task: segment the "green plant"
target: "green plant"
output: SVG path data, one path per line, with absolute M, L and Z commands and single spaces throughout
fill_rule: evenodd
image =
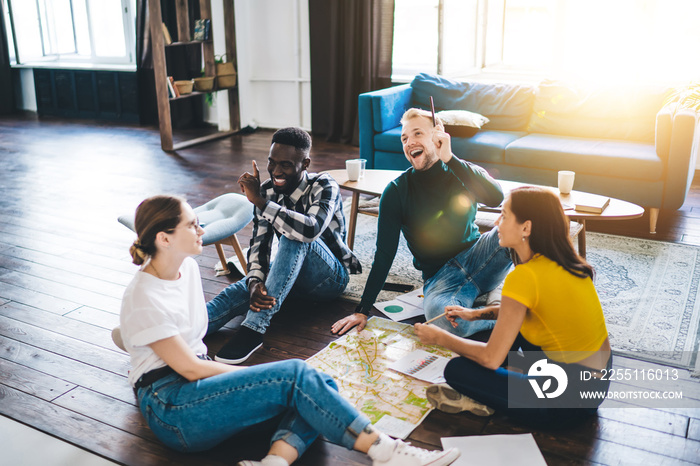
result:
M 677 88 L 668 95 L 664 103 L 664 106 L 676 102 L 678 103 L 677 109 L 681 109 L 685 108 L 700 112 L 700 82 L 695 82 L 681 88 Z
M 207 92 L 205 95 L 205 101 L 210 108 L 213 104 L 214 95 L 213 92 Z M 201 70 L 201 75 L 202 77 L 206 77 L 205 69 L 203 67 Z

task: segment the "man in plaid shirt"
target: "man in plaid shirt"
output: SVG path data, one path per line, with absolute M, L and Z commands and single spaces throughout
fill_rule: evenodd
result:
M 346 244 L 346 229 L 339 187 L 329 175 L 309 173 L 311 139 L 308 133 L 298 128 L 283 128 L 273 135 L 268 161 L 269 179 L 261 184 L 257 164 L 253 160 L 253 173 L 244 173 L 238 181 L 248 199 L 255 205 L 254 228 L 248 258 L 248 273 L 245 279 L 229 286 L 207 304 L 210 323 L 208 333 L 216 330 L 238 315 L 247 314 L 237 334 L 217 354 L 215 360 L 229 364 L 240 364 L 262 345 L 263 336 L 272 318 L 289 294 L 306 297 L 316 300 L 332 300 L 343 292 L 349 280 L 349 273 L 361 273 L 360 262 Z M 275 235 L 279 239 L 276 257 L 271 261 L 272 246 Z

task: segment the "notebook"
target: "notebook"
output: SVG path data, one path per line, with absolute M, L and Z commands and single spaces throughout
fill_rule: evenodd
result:
M 609 204 L 610 198 L 608 197 L 590 194 L 577 193 L 574 200 L 575 202 L 575 210 L 581 212 L 601 214 Z

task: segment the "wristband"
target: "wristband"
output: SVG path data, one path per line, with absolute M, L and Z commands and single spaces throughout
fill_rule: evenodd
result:
M 256 282 L 263 283 L 261 282 L 263 281 L 256 277 L 252 277 L 248 279 L 247 284 L 248 289 L 250 290 L 250 288 L 254 282 Z

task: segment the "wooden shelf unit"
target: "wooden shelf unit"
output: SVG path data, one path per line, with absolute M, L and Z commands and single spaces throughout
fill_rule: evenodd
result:
M 167 85 L 167 65 L 165 55 L 165 44 L 162 27 L 162 15 L 160 0 L 148 0 L 149 7 L 151 42 L 157 103 L 158 109 L 161 146 L 164 151 L 172 151 L 228 136 L 238 131 L 240 126 L 238 87 L 229 88 L 220 90 L 228 90 L 228 105 L 231 130 L 219 132 L 173 144 L 173 133 L 170 104 L 172 100 L 178 100 L 188 96 L 183 96 L 178 99 L 171 99 L 168 94 Z M 177 23 L 177 41 L 166 46 L 171 47 L 192 44 L 201 44 L 205 75 L 211 77 L 215 76 L 215 60 L 212 40 L 198 41 L 191 40 L 188 7 L 188 0 L 175 0 Z M 226 51 L 227 58 L 237 68 L 234 6 L 232 1 L 224 1 L 224 20 Z M 200 0 L 200 18 L 212 20 L 210 0 Z M 213 38 L 213 24 L 211 34 Z

